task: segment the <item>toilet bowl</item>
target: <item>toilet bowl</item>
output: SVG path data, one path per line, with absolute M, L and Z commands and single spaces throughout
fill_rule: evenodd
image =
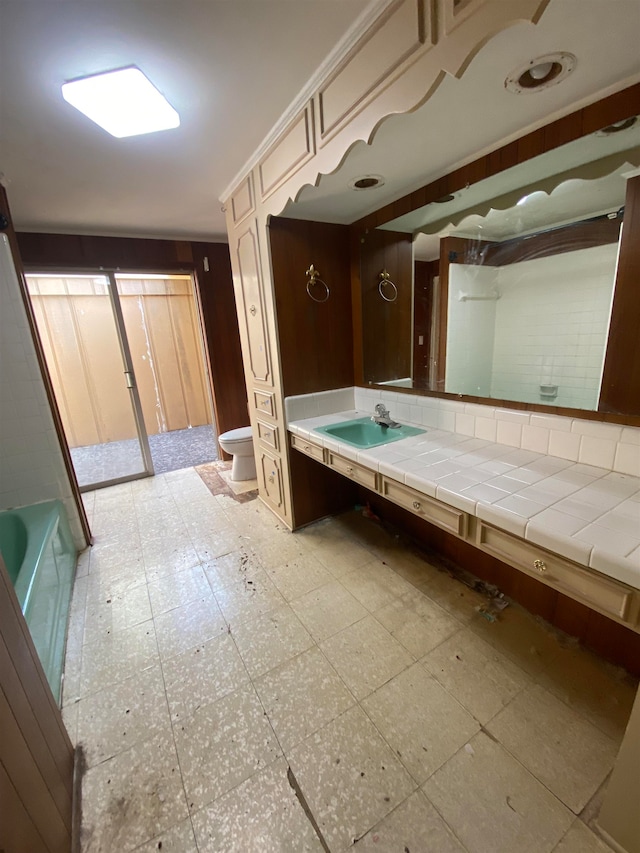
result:
M 252 428 L 248 426 L 227 431 L 218 437 L 219 444 L 225 452 L 233 456 L 231 475 L 232 481 L 242 481 L 256 479 L 255 459 L 253 449 L 253 441 Z

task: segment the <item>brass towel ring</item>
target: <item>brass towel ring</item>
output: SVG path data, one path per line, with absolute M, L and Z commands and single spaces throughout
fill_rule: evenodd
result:
M 397 300 L 398 292 L 396 285 L 390 278 L 390 275 L 385 268 L 380 274 L 380 280 L 378 288 L 380 294 L 383 299 L 388 302 L 394 302 Z M 385 288 L 391 288 L 391 295 L 387 296 L 385 293 Z
M 306 288 L 307 293 L 312 300 L 318 303 L 323 303 L 328 300 L 330 293 L 329 287 L 327 285 L 323 280 L 319 278 L 319 274 L 312 263 L 309 268 L 305 273 L 308 277 Z M 322 298 L 314 296 L 311 289 L 318 285 L 324 288 L 324 292 L 320 290 L 320 294 L 324 293 L 324 297 Z

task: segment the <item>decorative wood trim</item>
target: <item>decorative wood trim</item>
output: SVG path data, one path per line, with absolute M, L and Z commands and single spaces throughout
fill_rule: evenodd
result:
M 439 12 L 440 18 L 443 22 L 443 34 L 446 36 L 450 35 L 457 27 L 479 10 L 482 5 L 486 4 L 487 0 L 439 0 L 440 4 Z
M 357 113 L 369 103 L 382 88 L 390 85 L 399 74 L 405 62 L 430 48 L 435 42 L 434 12 L 433 0 L 397 0 L 384 15 L 380 17 L 354 47 L 345 60 L 319 89 L 317 94 L 318 130 L 321 146 L 325 143 Z
M 310 159 L 315 155 L 314 123 L 312 108 L 309 104 L 296 120 L 289 127 L 286 132 L 263 158 L 258 167 L 261 195 L 263 200 L 276 190 L 289 178 Z
M 232 196 L 230 202 L 233 221 L 237 224 L 249 215 L 255 211 L 255 202 L 253 186 L 253 177 L 250 173 L 240 185 Z
M 246 338 L 249 356 L 249 365 L 253 379 L 271 384 L 272 380 L 269 337 L 266 321 L 260 264 L 258 239 L 253 225 L 238 238 L 236 249 L 238 263 L 240 287 L 242 294 L 243 310 Z

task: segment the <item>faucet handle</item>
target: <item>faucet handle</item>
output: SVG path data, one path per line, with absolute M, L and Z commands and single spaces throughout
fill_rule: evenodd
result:
M 383 403 L 379 403 L 375 405 L 375 412 L 380 416 L 387 416 L 389 413 L 386 407 Z

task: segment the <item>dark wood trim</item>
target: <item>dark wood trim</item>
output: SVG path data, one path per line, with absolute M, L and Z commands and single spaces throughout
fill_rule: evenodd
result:
M 601 391 L 599 410 L 603 412 L 629 411 L 630 400 L 640 410 L 640 347 L 639 343 L 640 321 L 640 175 L 627 181 L 624 225 L 622 230 L 616 282 Z
M 413 375 L 414 388 L 429 389 L 431 363 L 430 359 L 434 301 L 434 288 L 433 283 L 434 277 L 438 275 L 438 262 L 415 261 L 414 266 L 414 297 L 413 306 L 414 328 L 413 355 Z M 422 336 L 422 345 L 418 340 Z
M 603 218 L 585 222 L 580 222 L 521 237 L 498 242 L 493 242 L 474 240 L 461 240 L 461 248 L 448 259 L 450 263 L 499 267 L 555 255 L 577 251 L 618 242 L 622 217 L 613 219 Z
M 78 484 L 58 407 L 40 338 L 26 282 L 18 237 L 13 226 L 7 195 L 4 187 L 0 186 L 0 211 L 8 222 L 5 232 L 8 237 L 26 316 L 34 344 L 37 359 L 60 447 L 66 472 L 68 477 L 84 537 L 87 545 L 92 541 L 90 528 Z
M 637 114 L 640 101 L 640 83 L 585 107 L 526 135 L 412 192 L 357 221 L 352 226 L 360 232 L 377 227 L 467 186 L 575 140 L 622 120 Z
M 362 239 L 358 237 L 354 229 L 350 229 L 349 235 L 350 239 L 351 302 L 353 334 L 353 352 L 354 384 L 364 384 L 364 368 L 362 343 L 363 339 L 363 317 L 362 306 L 361 251 Z

